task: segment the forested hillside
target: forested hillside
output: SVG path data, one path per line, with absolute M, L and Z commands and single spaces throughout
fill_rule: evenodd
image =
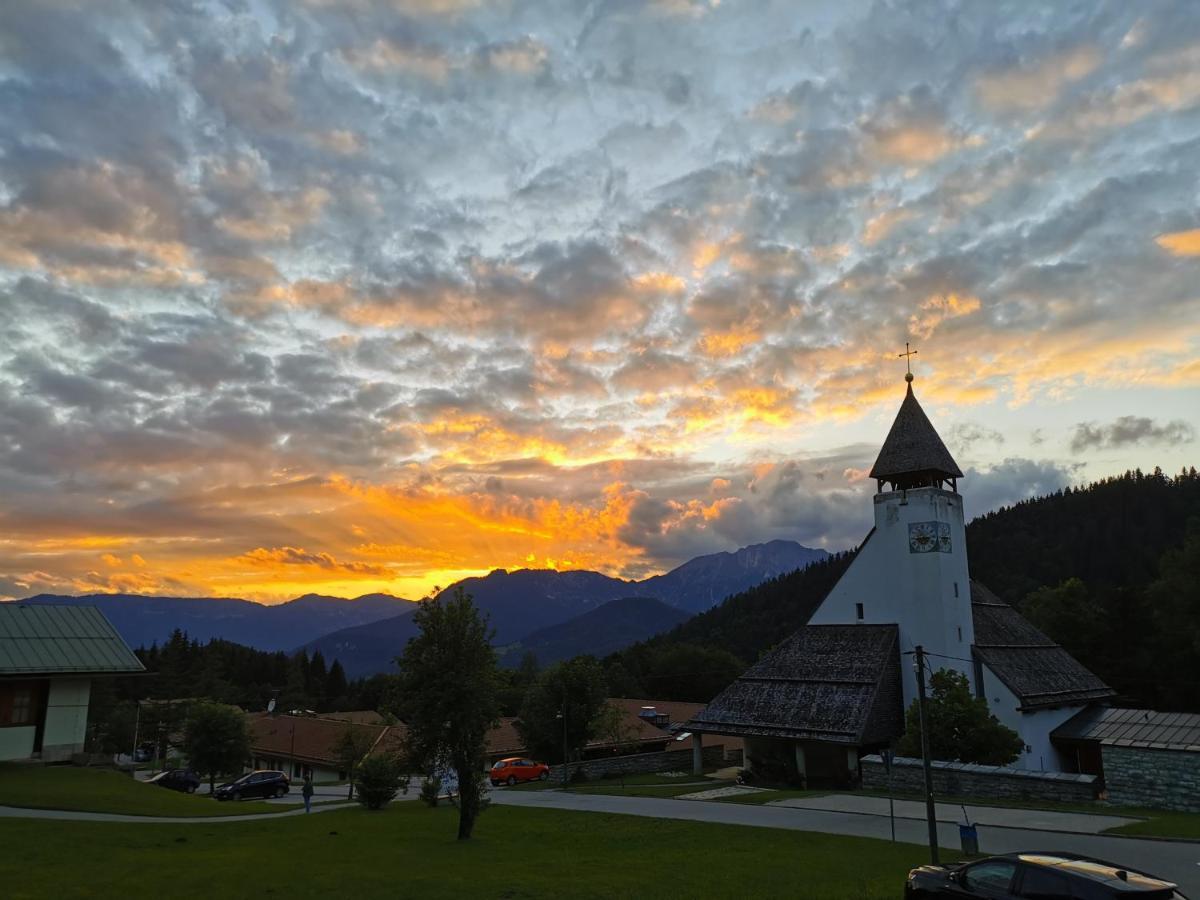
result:
M 1182 545 L 1189 517 L 1200 516 L 1200 478 L 1194 468 L 1171 479 L 1157 470 L 1149 475 L 1137 471 L 1027 501 L 986 514 L 969 523 L 967 530 L 971 577 L 982 582 L 1009 603 L 1018 603 L 1039 587 L 1058 584 L 1073 576 L 1093 587 L 1115 588 L 1144 585 L 1156 578 L 1160 558 L 1168 548 Z
M 1200 476 L 1192 468 L 1175 477 L 1137 471 L 997 510 L 971 522 L 967 528 L 971 575 L 1005 598 L 1121 693 L 1120 702 L 1181 711 L 1200 711 Z M 680 663 L 678 647 L 686 646 L 698 662 L 700 651 L 733 653 L 744 667 L 803 624 L 854 557 L 847 552 L 752 588 L 663 635 L 615 654 L 605 661 L 609 677 L 632 695 L 704 700 L 721 687 L 711 676 L 728 665 L 708 663 L 689 678 Z

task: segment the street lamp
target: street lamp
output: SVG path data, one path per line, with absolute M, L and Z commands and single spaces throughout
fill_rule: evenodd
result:
M 567 729 L 566 702 L 564 697 L 561 713 L 556 714 L 556 719 L 561 719 L 563 724 L 563 788 L 568 790 L 568 742 Z

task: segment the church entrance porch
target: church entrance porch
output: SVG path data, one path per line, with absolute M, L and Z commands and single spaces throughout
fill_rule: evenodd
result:
M 794 741 L 770 738 L 751 737 L 746 739 L 745 752 L 746 766 L 757 780 L 767 783 L 806 788 L 852 789 L 860 785 L 859 748 L 850 745 L 815 741 Z

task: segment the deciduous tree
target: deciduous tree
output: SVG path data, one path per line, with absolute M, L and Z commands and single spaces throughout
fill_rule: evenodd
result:
M 458 839 L 468 839 L 483 805 L 485 745 L 486 734 L 498 721 L 498 675 L 488 622 L 460 586 L 451 597 L 422 601 L 412 618 L 421 631 L 410 642 L 398 661 L 401 673 L 401 716 L 408 728 L 408 750 L 410 759 L 431 774 L 447 763 L 456 770 L 460 788 Z
M 217 774 L 240 772 L 250 754 L 250 736 L 245 715 L 239 708 L 211 702 L 199 702 L 191 705 L 186 723 L 183 748 L 190 765 L 199 774 L 208 776 L 211 794 Z
M 346 772 L 349 783 L 348 799 L 353 799 L 357 775 L 360 766 L 371 749 L 376 736 L 367 729 L 352 724 L 347 726 L 334 744 L 333 751 L 340 770 Z
M 1018 734 L 1001 723 L 988 709 L 985 699 L 972 696 L 967 676 L 952 670 L 942 669 L 932 674 L 930 681 L 931 693 L 926 705 L 926 724 L 928 728 L 930 754 L 933 759 L 1002 766 L 1013 762 L 1020 754 L 1023 744 Z M 906 714 L 906 732 L 899 742 L 898 751 L 902 756 L 921 757 L 920 721 L 917 703 L 915 699 Z
M 528 751 L 539 758 L 554 761 L 564 761 L 564 747 L 568 760 L 578 757 L 580 749 L 595 736 L 599 716 L 606 702 L 607 688 L 602 667 L 592 656 L 581 656 L 551 666 L 538 677 L 528 692 L 516 726 Z

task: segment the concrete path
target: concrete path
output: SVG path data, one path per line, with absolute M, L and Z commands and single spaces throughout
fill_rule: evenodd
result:
M 778 805 L 760 805 L 591 794 L 583 795 L 557 791 L 492 793 L 493 802 L 502 805 L 584 811 L 817 832 L 884 839 L 890 838 L 889 817 L 869 814 L 796 808 Z M 1152 873 L 1177 883 L 1186 894 L 1200 898 L 1200 844 L 1146 840 L 1098 835 L 1083 835 L 1028 828 L 979 827 L 980 850 L 985 854 L 1030 851 L 1071 851 Z M 923 846 L 929 837 L 924 820 L 896 819 L 896 841 Z M 938 841 L 942 847 L 952 848 L 960 846 L 956 824 L 938 823 Z M 926 850 L 913 846 L 914 866 L 928 860 Z
M 306 814 L 303 808 L 277 813 L 266 813 L 218 816 L 147 816 L 107 813 L 0 806 L 0 818 L 48 819 L 66 821 L 178 824 L 194 824 L 272 820 Z M 354 803 L 328 803 L 312 806 L 312 814 L 358 806 Z
M 1099 834 L 1108 829 L 1135 822 L 1139 819 L 1096 814 L 968 805 L 966 809 L 970 822 L 989 826 L 1069 833 Z M 846 794 L 833 794 L 825 796 L 787 799 L 769 802 L 765 805 L 833 812 L 844 812 L 887 817 L 889 813 L 888 800 L 880 797 Z M 926 812 L 924 802 L 908 800 L 894 800 L 896 818 L 925 820 Z M 963 822 L 963 806 L 939 803 L 934 806 L 937 821 L 956 824 Z
M 734 785 L 725 786 L 677 796 L 676 799 L 689 800 L 714 800 L 731 797 L 762 793 L 766 793 L 768 789 Z

